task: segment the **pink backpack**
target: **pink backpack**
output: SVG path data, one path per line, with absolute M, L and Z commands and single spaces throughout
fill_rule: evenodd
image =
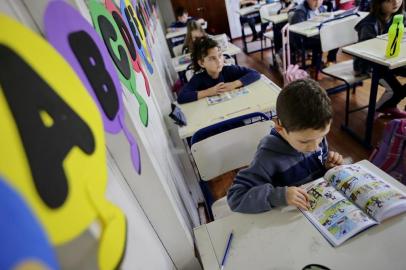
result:
M 404 184 L 406 184 L 406 157 L 405 149 L 406 143 L 406 119 L 396 119 L 391 121 L 387 124 L 385 128 L 383 137 L 380 143 L 374 150 L 370 157 L 370 161 L 377 166 Z
M 281 73 L 283 74 L 284 82 L 284 86 L 285 86 L 291 82 L 300 79 L 304 79 L 309 78 L 309 74 L 304 70 L 300 69 L 298 65 L 291 65 L 290 53 L 289 36 L 289 24 L 286 24 L 282 29 L 282 42 L 283 60 L 282 58 L 283 64 L 283 69 Z

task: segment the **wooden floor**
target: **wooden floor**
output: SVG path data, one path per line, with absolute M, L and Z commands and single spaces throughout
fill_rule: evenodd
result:
M 333 105 L 334 115 L 331 132 L 327 135 L 330 149 L 339 152 L 345 157 L 350 157 L 355 162 L 364 159 L 368 159 L 372 150 L 363 147 L 340 128 L 341 125 L 344 121 L 345 97 L 345 92 L 340 92 L 330 96 Z M 270 52 L 269 50 L 264 53 L 264 60 L 261 60 L 261 52 L 249 54 L 240 53 L 237 56 L 238 65 L 244 66 L 252 68 L 265 75 L 280 86 L 282 86 L 282 77 L 278 70 L 270 67 Z M 231 172 L 220 177 L 215 181 L 211 181 L 210 185 L 216 199 L 225 195 L 227 190 L 231 184 L 236 172 Z M 369 98 L 370 80 L 366 80 L 363 85 L 357 88 L 356 93 L 351 94 L 351 108 L 357 108 L 368 104 Z M 367 111 L 365 109 L 350 115 L 350 126 L 359 134 L 363 134 L 364 130 Z M 377 144 L 382 136 L 382 132 L 386 122 L 391 119 L 379 118 L 375 120 L 373 136 L 373 145 Z M 320 76 L 319 81 L 322 87 L 326 89 L 339 84 L 339 82 L 329 77 Z M 257 49 L 260 45 L 259 41 L 249 44 L 249 50 Z M 342 61 L 349 58 L 349 56 L 339 52 L 338 57 L 338 61 Z M 242 49 L 242 41 L 239 39 L 232 42 Z M 398 108 L 404 109 L 405 101 L 402 101 Z M 380 86 L 378 97 L 384 92 Z

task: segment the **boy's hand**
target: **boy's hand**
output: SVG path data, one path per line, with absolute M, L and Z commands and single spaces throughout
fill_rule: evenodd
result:
M 326 168 L 329 169 L 339 165 L 342 165 L 343 163 L 343 157 L 338 153 L 333 151 L 329 151 L 327 159 L 325 165 Z
M 286 196 L 286 200 L 288 205 L 290 205 L 295 206 L 304 210 L 308 210 L 310 206 L 309 203 L 309 199 L 308 195 L 304 189 L 299 187 L 291 186 L 292 187 L 287 187 Z

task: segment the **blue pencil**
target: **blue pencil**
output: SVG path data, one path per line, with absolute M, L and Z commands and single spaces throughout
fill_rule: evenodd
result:
M 221 264 L 221 270 L 223 270 L 225 265 L 226 260 L 228 256 L 231 245 L 231 243 L 233 236 L 233 232 L 231 232 L 228 239 L 225 251 L 223 257 Z

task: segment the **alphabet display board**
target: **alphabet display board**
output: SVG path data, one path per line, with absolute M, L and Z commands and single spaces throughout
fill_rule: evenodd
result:
M 139 105 L 139 114 L 142 122 L 146 127 L 148 124 L 148 108 L 146 103 L 142 96 L 137 92 L 136 85 L 136 80 L 134 72 L 131 67 L 125 44 L 117 25 L 112 15 L 106 10 L 104 6 L 94 0 L 89 1 L 89 10 L 94 25 L 97 31 L 103 39 L 108 51 L 116 66 L 120 79 L 128 90 L 132 92 L 136 98 Z
M 0 35 L 0 129 L 2 133 L 0 141 L 0 173 L 8 182 L 15 189 L 21 194 L 39 219 L 53 244 L 57 245 L 66 243 L 77 237 L 87 229 L 90 224 L 98 220 L 102 225 L 98 254 L 99 265 L 101 269 L 112 269 L 119 265 L 125 248 L 126 236 L 126 224 L 125 217 L 121 210 L 104 198 L 107 181 L 105 144 L 102 122 L 97 108 L 78 77 L 66 61 L 42 38 L 11 18 L 0 13 L 0 24 L 3 30 Z
M 136 73 L 141 73 L 143 77 L 147 95 L 150 96 L 150 89 L 149 80 L 142 66 L 142 61 L 140 55 L 139 56 L 140 51 L 136 49 L 134 42 L 129 26 L 127 22 L 120 12 L 116 5 L 110 0 L 105 0 L 105 5 L 107 9 L 112 15 L 118 27 L 123 38 L 130 56 L 133 68 Z
M 145 63 L 150 74 L 153 74 L 154 70 L 151 64 L 152 60 L 151 56 L 149 53 L 143 27 L 138 18 L 135 10 L 131 2 L 127 0 L 120 0 L 120 8 L 123 15 L 124 13 L 128 24 L 130 27 L 134 40 L 136 40 L 137 48 Z
M 107 132 L 115 134 L 121 131 L 125 134 L 130 145 L 132 159 L 134 167 L 138 173 L 141 173 L 141 161 L 137 142 L 125 126 L 124 111 L 122 99 L 122 89 L 114 66 L 103 42 L 92 27 L 75 9 L 65 2 L 61 1 L 53 1 L 47 7 L 44 17 L 45 32 L 48 40 L 61 54 L 69 63 L 76 72 L 97 105 L 103 120 L 104 126 Z

